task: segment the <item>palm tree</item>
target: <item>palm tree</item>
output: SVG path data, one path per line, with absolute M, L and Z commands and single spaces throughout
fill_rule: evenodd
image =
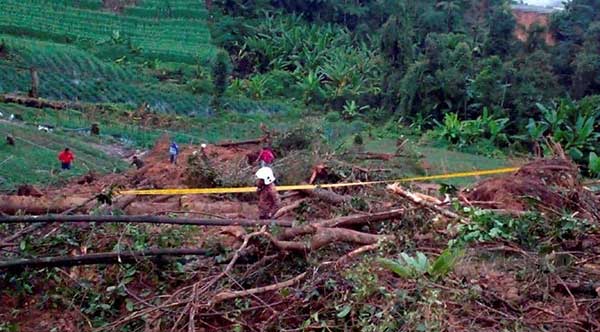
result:
M 446 16 L 447 22 L 448 32 L 451 32 L 452 30 L 453 16 L 454 12 L 459 10 L 460 8 L 459 4 L 455 1 L 447 0 L 449 1 L 441 1 L 436 4 L 436 7 L 446 12 Z

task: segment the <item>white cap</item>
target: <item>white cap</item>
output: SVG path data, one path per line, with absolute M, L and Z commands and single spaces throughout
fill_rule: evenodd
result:
M 268 167 L 262 167 L 256 172 L 256 176 L 258 179 L 262 179 L 264 181 L 265 185 L 269 185 L 275 181 L 275 178 L 272 169 Z
M 202 143 L 201 145 L 201 149 L 202 147 L 203 149 L 207 147 L 208 146 L 204 143 Z

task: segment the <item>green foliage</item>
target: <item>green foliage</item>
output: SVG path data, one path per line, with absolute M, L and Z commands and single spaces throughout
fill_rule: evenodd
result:
M 350 98 L 362 98 L 380 91 L 379 84 L 376 53 L 369 48 L 369 42 L 358 43 L 353 40 L 349 31 L 333 25 L 312 25 L 305 23 L 300 16 L 266 15 L 244 39 L 244 45 L 239 51 L 237 67 L 248 67 L 248 61 L 253 61 L 252 66 L 266 72 L 267 77 L 272 77 L 278 85 L 289 83 L 291 77 L 296 83 L 296 98 L 301 100 L 307 105 L 317 105 L 327 100 L 333 107 L 339 107 Z M 290 87 L 266 90 L 270 96 L 290 96 Z
M 541 114 L 539 120 L 529 119 L 528 129 L 529 139 L 536 141 L 545 136 L 549 136 L 556 142 L 560 143 L 573 160 L 583 165 L 588 165 L 591 160 L 590 153 L 595 152 L 600 142 L 600 133 L 595 126 L 597 119 L 598 106 L 596 103 L 599 97 L 591 97 L 578 103 L 565 99 L 550 107 L 547 107 L 541 104 L 536 104 Z
M 485 242 L 502 240 L 515 242 L 522 246 L 533 249 L 538 249 L 553 241 L 561 241 L 575 238 L 581 234 L 591 231 L 595 226 L 586 221 L 576 219 L 566 212 L 562 218 L 556 218 L 548 219 L 538 213 L 532 212 L 517 217 L 509 215 L 501 215 L 488 211 L 473 209 L 466 209 L 470 216 L 471 223 L 458 226 L 458 233 L 457 237 L 449 242 L 449 247 L 462 247 L 470 243 L 477 242 Z
M 214 100 L 219 106 L 221 103 L 221 98 L 225 92 L 228 85 L 229 76 L 231 71 L 231 67 L 229 57 L 227 53 L 223 51 L 219 51 L 216 56 L 214 62 L 212 66 L 212 75 L 214 90 Z
M 508 118 L 497 118 L 489 114 L 486 107 L 481 115 L 473 120 L 459 120 L 457 113 L 446 113 L 444 117 L 444 123 L 433 121 L 437 124 L 433 131 L 434 137 L 461 148 L 468 147 L 480 143 L 485 140 L 489 142 L 493 145 L 499 145 L 508 143 L 508 139 L 504 131 L 508 122 Z
M 411 279 L 419 278 L 426 275 L 434 279 L 438 279 L 448 274 L 454 267 L 460 258 L 464 254 L 464 250 L 455 248 L 448 248 L 441 253 L 433 262 L 430 262 L 426 255 L 421 252 L 417 252 L 414 257 L 411 256 L 405 253 L 401 253 L 398 261 L 385 258 L 379 258 L 377 261 L 384 267 L 402 278 Z
M 312 145 L 320 140 L 320 136 L 317 129 L 311 126 L 305 124 L 287 130 L 284 134 L 276 137 L 273 142 L 273 148 L 279 156 L 284 156 L 294 150 L 306 150 Z
M 192 92 L 192 93 L 201 95 L 204 94 L 212 94 L 214 90 L 214 86 L 212 81 L 205 79 L 194 79 L 189 83 L 189 87 Z
M 600 177 L 600 159 L 595 152 L 590 152 L 589 157 L 588 169 L 590 174 L 596 176 L 596 177 Z
M 509 54 L 513 37 L 513 30 L 515 29 L 516 25 L 515 19 L 507 2 L 505 5 L 497 7 L 493 9 L 489 23 L 490 27 L 489 35 L 484 48 L 486 54 L 504 56 Z

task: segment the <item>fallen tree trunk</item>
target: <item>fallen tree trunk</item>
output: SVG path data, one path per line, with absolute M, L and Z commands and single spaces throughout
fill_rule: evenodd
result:
M 50 223 L 48 222 L 41 222 L 39 223 L 35 223 L 25 228 L 20 230 L 4 239 L 0 243 L 0 248 L 7 246 L 12 246 L 12 242 L 20 237 L 33 232 L 44 227 Z M 62 212 L 61 215 L 67 215 L 83 207 L 96 199 L 95 197 L 91 197 L 86 200 L 79 205 L 71 208 Z M 3 217 L 7 217 L 8 215 L 2 214 Z
M 224 147 L 233 147 L 245 145 L 257 145 L 262 143 L 265 139 L 265 137 L 260 137 L 262 138 L 248 140 L 235 142 L 223 142 L 215 144 L 215 146 Z
M 307 225 L 291 229 L 296 232 L 293 237 L 304 235 L 312 235 L 309 242 L 301 241 L 286 241 L 292 237 L 283 236 L 278 239 L 268 235 L 274 246 L 281 250 L 307 252 L 317 250 L 329 244 L 336 242 L 341 242 L 354 243 L 364 245 L 368 245 L 376 243 L 381 240 L 393 239 L 393 236 L 382 235 L 378 235 L 356 231 L 348 229 L 323 227 L 316 225 Z
M 59 101 L 50 100 L 41 98 L 29 97 L 21 96 L 10 94 L 5 94 L 0 97 L 0 102 L 10 103 L 14 103 L 36 108 L 49 108 L 59 110 L 70 108 L 82 108 L 82 105 L 75 103 L 70 103 Z
M 403 209 L 397 209 L 393 210 L 363 215 L 353 215 L 326 220 L 318 222 L 319 225 L 323 227 L 341 227 L 361 225 L 376 222 L 388 220 L 393 220 L 401 218 L 404 214 L 405 210 Z
M 140 259 L 149 258 L 159 258 L 163 256 L 207 255 L 209 253 L 204 249 L 153 249 L 141 251 L 131 251 L 104 253 L 98 253 L 76 256 L 67 256 L 45 257 L 30 259 L 21 259 L 5 262 L 0 262 L 0 269 L 4 269 L 11 270 L 27 268 L 66 267 L 83 265 L 106 264 L 117 264 L 134 262 Z
M 386 161 L 390 160 L 396 156 L 394 154 L 386 153 L 385 153 L 363 152 L 365 153 L 357 153 L 354 157 L 358 159 L 371 160 L 382 160 Z
M 339 205 L 350 201 L 351 197 L 349 196 L 341 195 L 329 190 L 321 189 L 317 188 L 313 190 L 307 190 L 301 191 L 304 193 L 312 197 L 317 198 L 330 204 Z
M 54 197 L 56 198 L 44 197 L 18 196 L 8 195 L 0 195 L 0 212 L 7 214 L 15 214 L 20 212 L 27 214 L 36 214 L 61 213 L 70 209 L 75 206 L 81 206 L 87 204 L 89 197 L 78 196 L 72 197 Z
M 74 215 L 67 216 L 63 215 L 47 215 L 43 216 L 16 216 L 0 217 L 0 224 L 51 222 L 61 222 L 65 223 L 84 222 L 113 223 L 142 223 L 163 224 L 184 225 L 207 226 L 265 226 L 276 225 L 282 227 L 292 227 L 292 221 L 276 220 L 229 219 L 211 219 L 189 218 L 173 218 L 158 216 L 98 216 L 84 215 L 80 216 Z
M 405 209 L 396 209 L 394 210 L 381 212 L 364 215 L 353 215 L 320 221 L 312 224 L 299 226 L 284 230 L 278 237 L 278 239 L 283 241 L 292 239 L 296 237 L 314 233 L 314 227 L 330 228 L 337 227 L 344 227 L 361 225 L 381 221 L 398 219 L 404 215 Z

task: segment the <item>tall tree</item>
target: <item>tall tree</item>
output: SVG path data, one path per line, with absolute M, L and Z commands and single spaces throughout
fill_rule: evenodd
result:
M 503 4 L 493 8 L 489 20 L 489 33 L 488 38 L 485 44 L 485 53 L 488 55 L 497 55 L 503 57 L 509 54 L 514 37 L 512 36 L 516 25 L 516 21 L 508 4 Z

